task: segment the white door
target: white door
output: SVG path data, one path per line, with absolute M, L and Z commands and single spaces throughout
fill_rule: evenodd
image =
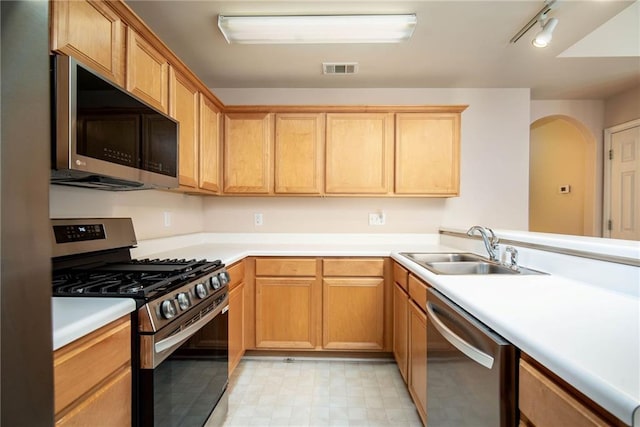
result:
M 626 129 L 612 132 L 610 136 L 610 153 L 609 157 L 610 167 L 610 200 L 610 222 L 607 226 L 610 232 L 609 237 L 618 239 L 633 240 L 640 240 L 640 124 Z

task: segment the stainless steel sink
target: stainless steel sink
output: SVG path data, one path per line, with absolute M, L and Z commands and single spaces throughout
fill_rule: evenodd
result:
M 436 273 L 437 274 L 460 275 L 495 274 L 518 274 L 518 272 L 507 267 L 487 262 L 433 262 L 431 263 L 427 263 L 427 268 Z
M 438 262 L 450 262 L 473 261 L 486 261 L 481 256 L 470 253 L 402 253 L 400 254 L 420 264 Z
M 449 275 L 486 275 L 501 274 L 514 275 L 547 274 L 542 272 L 521 267 L 517 271 L 498 263 L 490 261 L 478 255 L 470 253 L 401 253 L 401 255 L 413 261 L 432 272 L 436 274 Z

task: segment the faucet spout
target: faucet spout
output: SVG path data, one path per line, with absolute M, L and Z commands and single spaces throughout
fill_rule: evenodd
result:
M 499 249 L 499 240 L 491 228 L 476 225 L 471 227 L 467 232 L 467 236 L 473 236 L 477 232 L 481 236 L 489 256 L 489 259 L 493 261 L 497 261 L 498 257 L 497 253 Z

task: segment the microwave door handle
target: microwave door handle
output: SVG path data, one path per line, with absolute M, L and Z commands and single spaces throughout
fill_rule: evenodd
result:
M 427 302 L 426 308 L 427 314 L 437 331 L 451 344 L 472 360 L 488 369 L 492 369 L 494 358 L 473 346 L 452 331 L 442 322 L 433 309 L 433 306 L 431 302 Z
M 212 311 L 206 314 L 199 320 L 194 323 L 183 330 L 160 341 L 154 344 L 154 349 L 156 354 L 159 354 L 173 347 L 181 344 L 193 335 L 212 319 L 221 313 L 225 313 L 229 310 L 228 301 L 228 296 L 226 296 L 224 302 L 217 307 Z

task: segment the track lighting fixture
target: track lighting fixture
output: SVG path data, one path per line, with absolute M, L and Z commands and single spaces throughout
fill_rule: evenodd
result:
M 542 29 L 535 37 L 532 41 L 532 43 L 535 47 L 542 48 L 547 47 L 552 38 L 553 32 L 558 23 L 558 19 L 554 18 L 549 18 L 545 24 L 542 19 L 539 21 Z
M 558 23 L 558 19 L 554 18 L 547 18 L 547 15 L 554 5 L 557 0 L 546 0 L 543 8 L 524 26 L 511 38 L 510 43 L 516 43 L 521 37 L 538 23 L 542 26 L 542 30 L 538 33 L 533 41 L 533 45 L 537 47 L 546 47 L 550 41 L 554 30 Z

